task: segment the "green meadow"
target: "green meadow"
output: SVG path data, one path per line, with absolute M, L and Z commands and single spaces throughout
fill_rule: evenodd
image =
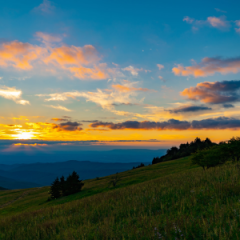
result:
M 110 176 L 97 179 L 86 180 L 83 190 L 79 193 L 47 202 L 49 187 L 7 191 L 0 191 L 0 239 L 30 240 L 37 239 L 135 239 L 240 239 L 240 170 L 238 165 L 230 163 L 204 171 L 199 167 L 192 165 L 189 157 L 156 164 L 124 172 L 119 174 L 121 180 L 115 188 L 109 186 Z

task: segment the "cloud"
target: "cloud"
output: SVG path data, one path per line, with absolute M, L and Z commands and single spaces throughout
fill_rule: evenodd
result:
M 52 126 L 53 129 L 57 129 L 57 131 L 79 131 L 84 130 L 79 126 L 83 125 L 81 123 L 68 121 L 68 122 L 57 124 L 53 124 L 53 128 Z
M 53 35 L 41 32 L 36 32 L 35 36 L 40 40 L 38 41 L 41 41 L 45 43 L 57 42 L 61 42 L 62 40 L 63 39 L 57 36 L 53 36 Z
M 157 66 L 159 69 L 160 70 L 164 68 L 164 65 L 160 64 L 157 64 Z
M 43 60 L 47 64 L 51 64 L 53 65 L 69 71 L 77 78 L 82 79 L 105 79 L 109 77 L 107 71 L 105 70 L 106 66 L 104 63 L 98 64 L 98 62 L 100 59 L 96 50 L 94 46 L 90 45 L 85 45 L 84 47 L 68 46 L 63 46 L 56 48 L 51 49 L 50 55 Z
M 226 11 L 216 8 L 214 9 L 218 12 L 227 13 Z
M 43 53 L 45 52 L 43 48 L 29 44 L 30 43 L 24 43 L 16 41 L 12 41 L 12 42 L 3 43 L 0 48 L 0 66 L 3 67 L 7 67 L 11 66 L 15 68 L 24 70 L 28 70 L 32 69 L 32 67 L 31 62 L 35 60 L 40 58 Z
M 64 118 L 53 118 L 50 120 L 57 121 L 69 121 L 67 120 L 71 119 L 71 117 L 65 116 L 62 117 Z
M 181 107 L 173 109 L 167 110 L 171 113 L 180 113 L 195 112 L 208 110 L 212 110 L 213 109 L 205 106 L 184 106 L 182 107 Z
M 98 122 L 90 124 L 90 127 L 96 128 L 99 127 L 106 127 L 113 130 L 128 129 L 139 129 L 150 130 L 154 129 L 163 130 L 171 129 L 180 130 L 188 129 L 190 126 L 190 124 L 186 121 L 181 121 L 173 119 L 171 119 L 165 122 L 155 122 L 145 121 L 141 122 L 135 121 L 128 121 L 120 123 L 104 122 Z
M 141 91 L 146 92 L 151 91 L 153 91 L 147 88 L 140 88 L 130 87 L 118 84 L 114 85 L 112 85 L 112 89 L 113 88 L 120 92 L 128 92 L 137 91 Z
M 189 17 L 190 16 L 187 16 L 183 18 L 183 21 L 185 21 L 190 24 L 192 24 L 195 20 L 194 19 Z
M 36 35 L 40 41 L 41 41 L 46 45 L 41 47 L 28 43 L 24 43 L 16 41 L 6 42 L 0 45 L 0 66 L 5 68 L 10 67 L 23 70 L 30 70 L 41 66 L 41 72 L 43 66 L 47 70 L 49 67 L 52 72 L 58 73 L 60 69 L 67 73 L 72 77 L 73 76 L 79 79 L 93 79 L 100 80 L 105 79 L 109 77 L 109 73 L 114 74 L 114 70 L 107 68 L 107 63 L 99 63 L 100 59 L 99 55 L 94 46 L 90 45 L 86 45 L 82 47 L 72 46 L 63 45 L 59 47 L 52 47 L 52 42 L 61 42 L 61 38 L 44 33 L 40 32 L 37 32 Z M 35 64 L 33 67 L 33 62 Z
M 52 12 L 55 8 L 56 7 L 52 5 L 50 1 L 46 0 L 43 0 L 43 3 L 42 3 L 37 7 L 34 8 L 33 11 L 39 11 L 45 13 L 52 13 Z
M 142 68 L 141 69 L 135 68 L 132 66 L 128 66 L 128 67 L 121 69 L 124 71 L 128 71 L 134 76 L 138 76 L 138 72 L 145 70 Z
M 189 24 L 193 25 L 193 30 L 198 30 L 198 27 L 207 26 L 215 28 L 222 30 L 225 30 L 229 28 L 230 26 L 229 20 L 228 22 L 225 17 L 225 16 L 218 17 L 212 16 L 206 18 L 208 19 L 204 20 L 197 20 L 193 18 L 188 17 L 190 16 L 185 16 L 183 19 L 183 21 L 187 22 Z
M 229 23 L 226 21 L 225 20 L 223 17 L 218 18 L 216 17 L 208 17 L 207 20 L 209 24 L 213 27 L 221 29 L 222 28 L 227 28 L 229 27 Z
M 140 101 L 135 99 L 134 96 L 137 96 L 137 92 L 141 91 L 145 92 L 150 90 L 146 88 L 141 88 L 133 87 L 138 83 L 136 82 L 132 82 L 124 81 L 122 85 L 118 84 L 114 85 L 113 84 L 111 89 L 104 89 L 106 90 L 97 89 L 97 91 L 93 92 L 86 91 L 86 92 L 73 91 L 73 92 L 54 93 L 50 94 L 37 94 L 36 96 L 42 97 L 46 97 L 44 101 L 65 101 L 69 99 L 70 98 L 74 99 L 80 97 L 82 97 L 86 99 L 86 101 L 94 102 L 95 103 L 103 108 L 115 113 L 116 114 L 123 114 L 119 111 L 114 110 L 114 106 L 116 105 L 123 104 L 129 105 L 130 104 L 135 104 L 141 102 L 141 99 Z
M 5 86 L 1 88 L 0 89 L 0 96 L 7 99 L 12 100 L 18 104 L 25 105 L 30 104 L 29 101 L 21 99 L 22 91 L 15 88 L 14 87 L 12 88 Z
M 187 130 L 214 129 L 239 129 L 240 127 L 240 121 L 239 119 L 224 117 L 221 117 L 217 118 L 212 118 L 200 120 L 195 120 L 191 122 L 172 119 L 168 120 L 169 121 L 158 122 L 142 121 L 144 122 L 134 121 L 126 121 L 121 123 L 103 122 L 99 122 L 90 124 L 90 127 L 94 128 L 103 127 L 110 128 L 108 129 L 115 130 L 133 129 L 150 130 Z
M 192 87 L 184 89 L 185 90 L 181 92 L 181 95 L 186 97 L 191 100 L 200 101 L 205 103 L 218 104 L 223 104 L 227 103 L 236 102 L 240 100 L 239 89 L 240 91 L 240 80 L 232 80 L 234 81 L 210 82 L 206 82 L 198 83 L 196 87 Z
M 235 31 L 240 34 L 240 20 L 236 20 L 235 23 L 237 27 L 236 29 L 235 27 Z
M 66 111 L 68 112 L 73 111 L 65 107 L 60 105 L 56 106 L 52 105 L 46 105 L 49 107 L 56 109 Z
M 222 74 L 235 73 L 239 72 L 240 70 L 240 57 L 224 59 L 220 58 L 222 57 L 210 58 L 206 57 L 205 59 L 204 57 L 200 63 L 193 66 L 189 66 L 185 67 L 179 64 L 171 70 L 175 75 L 184 76 L 188 76 L 192 75 L 197 78 L 198 77 L 204 77 L 208 76 L 213 75 L 218 72 Z

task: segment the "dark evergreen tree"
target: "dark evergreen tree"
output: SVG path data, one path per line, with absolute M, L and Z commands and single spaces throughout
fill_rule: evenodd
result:
M 60 185 L 59 178 L 57 177 L 52 184 L 50 190 L 50 194 L 52 199 L 55 199 L 61 197 L 61 191 L 60 193 L 61 188 Z
M 67 191 L 66 188 L 66 182 L 64 177 L 63 175 L 60 179 L 60 186 L 61 194 L 62 196 L 66 196 Z
M 66 195 L 74 194 L 75 193 L 80 192 L 84 184 L 82 181 L 83 180 L 79 180 L 79 176 L 74 170 L 73 173 L 70 175 L 68 177 L 66 181 Z

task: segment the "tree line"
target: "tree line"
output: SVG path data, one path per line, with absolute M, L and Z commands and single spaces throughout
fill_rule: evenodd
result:
M 179 148 L 178 148 L 175 146 L 171 147 L 173 148 L 168 149 L 166 155 L 159 157 L 154 157 L 152 161 L 152 164 L 157 164 L 155 163 L 163 162 L 180 158 L 184 157 L 189 156 L 199 150 L 201 150 L 215 146 L 217 144 L 212 142 L 209 138 L 206 138 L 206 139 L 202 141 L 201 139 L 197 137 L 195 140 L 189 143 L 188 142 L 184 144 L 180 144 Z
M 61 197 L 70 195 L 81 191 L 81 190 L 84 185 L 85 184 L 81 181 L 83 180 L 79 180 L 79 176 L 74 170 L 73 173 L 67 177 L 66 181 L 63 175 L 60 179 L 60 181 L 58 177 L 55 179 L 51 186 L 49 194 L 51 199 L 56 199 Z
M 237 162 L 240 160 L 240 137 L 234 137 L 229 140 L 225 142 L 220 142 L 220 143 L 208 148 L 200 150 L 200 149 L 194 154 L 192 155 L 191 159 L 192 163 L 201 166 L 204 170 L 213 167 L 224 164 L 228 161 Z

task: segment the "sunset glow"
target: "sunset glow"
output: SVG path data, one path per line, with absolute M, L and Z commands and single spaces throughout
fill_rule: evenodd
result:
M 208 2 L 208 8 L 203 3 L 198 8 L 194 5 L 177 4 L 173 10 L 171 4 L 154 2 L 154 6 L 147 2 L 135 5 L 126 5 L 112 6 L 94 0 L 91 12 L 83 9 L 89 5 L 70 0 L 66 6 L 64 2 L 48 1 L 27 2 L 17 7 L 19 15 L 14 11 L 6 10 L 12 7 L 6 2 L 2 8 L 2 19 L 0 49 L 0 102 L 1 106 L 0 127 L 0 140 L 31 139 L 50 141 L 91 141 L 92 145 L 105 142 L 106 145 L 150 147 L 161 147 L 177 145 L 182 142 L 191 141 L 197 137 L 208 138 L 218 142 L 240 134 L 240 73 L 239 42 L 240 38 L 238 6 L 231 8 L 219 2 Z M 106 14 L 110 14 L 109 19 L 105 19 Z M 19 32 L 19 26 L 25 30 Z M 114 14 L 111 9 L 118 9 Z

